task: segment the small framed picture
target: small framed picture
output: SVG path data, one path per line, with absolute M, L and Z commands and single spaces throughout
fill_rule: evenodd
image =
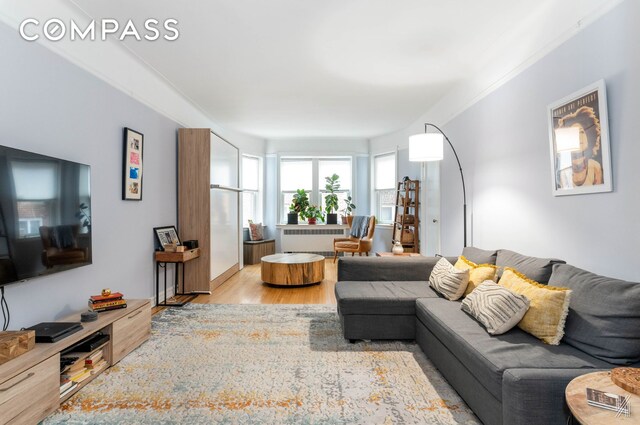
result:
M 612 178 L 608 124 L 608 116 L 605 83 L 603 79 L 549 105 L 548 110 L 552 189 L 555 196 L 608 192 L 612 191 Z
M 143 168 L 143 134 L 129 128 L 124 127 L 124 134 L 123 180 L 122 195 L 122 200 L 133 200 L 142 201 Z
M 164 244 L 173 244 L 180 245 L 181 243 L 178 236 L 177 231 L 175 226 L 164 226 L 162 227 L 157 227 L 153 229 L 158 243 L 160 248 L 164 249 Z

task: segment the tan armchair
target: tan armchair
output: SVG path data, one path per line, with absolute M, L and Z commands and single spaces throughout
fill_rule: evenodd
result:
M 60 246 L 60 241 L 56 241 L 54 237 L 55 227 L 41 226 L 39 230 L 43 247 L 41 258 L 43 263 L 46 268 L 50 268 L 57 266 L 70 264 L 83 263 L 88 261 L 88 248 L 79 248 L 77 242 L 80 226 L 78 225 L 71 225 L 69 230 L 70 232 L 68 246 Z
M 351 252 L 352 256 L 357 253 L 361 256 L 364 252 L 367 256 L 372 247 L 372 243 L 375 227 L 375 216 L 370 216 L 367 234 L 366 236 L 360 239 L 350 236 L 347 238 L 334 238 L 334 264 L 340 251 L 346 253 Z M 348 215 L 348 223 L 351 228 L 353 217 Z

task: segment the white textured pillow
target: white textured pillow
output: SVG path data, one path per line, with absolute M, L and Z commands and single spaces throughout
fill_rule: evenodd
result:
M 446 298 L 450 300 L 458 300 L 464 293 L 469 281 L 469 270 L 461 270 L 457 269 L 445 258 L 441 258 L 436 264 L 433 269 L 429 279 L 430 285 L 432 287 Z
M 475 288 L 461 303 L 461 309 L 479 321 L 486 329 L 489 334 L 494 335 L 499 335 L 504 333 L 516 326 L 524 316 L 530 305 L 529 299 L 508 289 L 501 286 L 490 280 L 486 280 Z

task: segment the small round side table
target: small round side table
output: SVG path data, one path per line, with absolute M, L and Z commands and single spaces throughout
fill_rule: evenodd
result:
M 565 389 L 566 402 L 575 419 L 582 425 L 600 425 L 604 424 L 611 425 L 631 425 L 640 423 L 640 396 L 631 393 L 614 384 L 611 380 L 610 376 L 610 372 L 595 372 L 583 375 L 572 380 Z M 586 388 L 592 388 L 603 391 L 625 396 L 630 396 L 630 416 L 626 417 L 622 414 L 616 418 L 616 412 L 588 405 L 586 397 Z

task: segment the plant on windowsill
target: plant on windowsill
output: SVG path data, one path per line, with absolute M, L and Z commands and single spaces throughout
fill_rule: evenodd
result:
M 334 173 L 333 175 L 325 178 L 325 189 L 327 193 L 325 197 L 325 209 L 327 216 L 327 224 L 337 224 L 337 220 L 338 214 L 334 211 L 337 211 L 339 206 L 338 203 L 338 197 L 336 192 L 340 187 L 339 176 Z
M 289 212 L 287 216 L 287 224 L 298 224 L 298 217 L 304 220 L 306 212 L 309 207 L 309 201 L 307 192 L 303 189 L 298 189 L 294 195 L 293 194 L 293 199 L 290 205 Z
M 344 200 L 345 204 L 344 213 L 342 217 L 342 224 L 348 224 L 348 219 L 347 217 L 352 215 L 354 209 L 355 210 L 356 209 L 356 205 L 352 203 L 352 198 L 353 197 L 349 196 Z
M 324 216 L 321 209 L 316 206 L 317 205 L 312 205 L 307 208 L 307 209 L 304 215 L 307 219 L 308 224 L 310 225 L 314 225 L 316 224 L 318 219 L 324 222 Z

